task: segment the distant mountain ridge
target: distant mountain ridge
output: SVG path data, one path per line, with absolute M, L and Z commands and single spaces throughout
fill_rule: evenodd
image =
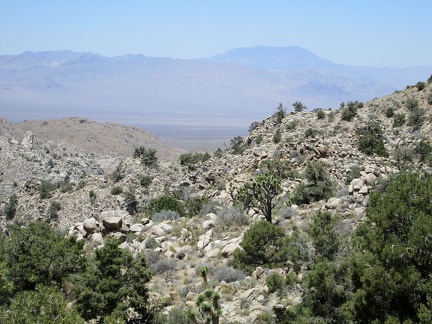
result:
M 209 58 L 186 60 L 130 54 L 116 57 L 107 57 L 92 53 L 78 53 L 70 51 L 44 52 L 25 52 L 19 55 L 0 55 L 0 96 L 1 116 L 13 121 L 28 119 L 62 118 L 78 115 L 92 120 L 145 125 L 200 125 L 246 127 L 254 120 L 259 120 L 273 113 L 281 101 L 290 111 L 293 101 L 301 101 L 310 109 L 336 107 L 343 101 L 358 100 L 363 101 L 389 94 L 410 84 L 426 80 L 432 73 L 432 67 L 416 67 L 399 69 L 389 68 L 354 67 L 342 65 L 320 58 L 308 50 L 295 46 L 279 48 L 260 46 L 252 48 L 238 48 Z

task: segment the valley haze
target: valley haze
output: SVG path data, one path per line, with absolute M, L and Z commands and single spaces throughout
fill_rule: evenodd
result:
M 296 46 L 280 47 L 259 46 L 250 48 L 238 48 L 207 58 L 182 60 L 165 57 L 147 57 L 143 55 L 129 55 L 106 57 L 98 54 L 67 51 L 39 52 L 25 52 L 19 55 L 0 55 L 0 116 L 14 122 L 26 120 L 60 118 L 78 116 L 98 121 L 108 121 L 141 127 L 174 146 L 193 150 L 212 149 L 227 146 L 231 137 L 245 134 L 249 125 L 274 113 L 281 102 L 288 111 L 293 111 L 292 103 L 299 100 L 311 110 L 316 108 L 337 109 L 341 102 L 358 100 L 365 101 L 391 93 L 406 86 L 428 78 L 432 73 L 432 67 L 425 66 L 402 68 L 378 68 L 342 65 L 320 58 L 310 51 Z

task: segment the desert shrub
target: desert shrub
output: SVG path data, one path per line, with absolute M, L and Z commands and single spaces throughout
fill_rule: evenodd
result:
M 244 141 L 243 137 L 239 136 L 237 136 L 230 140 L 230 145 L 231 149 L 234 154 L 240 154 L 244 152 L 245 148 Z
M 306 138 L 313 137 L 313 138 L 316 137 L 317 133 L 318 135 L 318 130 L 310 128 L 308 128 L 305 132 L 305 136 Z
M 89 193 L 90 203 L 93 205 L 95 203 L 96 199 L 96 193 L 92 190 L 91 189 Z
M 177 263 L 176 259 L 170 259 L 164 258 L 159 260 L 151 266 L 154 271 L 158 274 L 163 274 L 167 272 L 175 271 L 177 268 Z
M 289 122 L 286 126 L 287 130 L 293 130 L 297 128 L 295 127 L 297 127 L 299 123 L 298 120 L 293 120 Z
M 341 104 L 342 111 L 341 118 L 342 120 L 346 121 L 350 121 L 357 115 L 357 111 L 358 109 L 363 107 L 363 103 L 356 101 L 354 102 L 348 102 L 346 106 Z
M 229 266 L 220 266 L 215 270 L 214 274 L 214 278 L 215 280 L 220 282 L 225 281 L 223 282 L 229 283 L 237 281 L 241 281 L 245 279 L 246 278 L 246 274 L 242 271 Z
M 284 108 L 282 103 L 280 103 L 275 114 L 273 116 L 276 120 L 277 124 L 281 124 L 286 114 L 286 108 Z
M 185 201 L 186 215 L 188 217 L 193 217 L 197 215 L 199 215 L 202 210 L 204 205 L 206 205 L 209 201 L 209 199 L 205 197 L 201 196 L 197 197 L 191 197 L 187 198 L 186 203 Z
M 362 127 L 357 130 L 357 135 L 359 136 L 358 143 L 359 150 L 367 155 L 375 154 L 379 156 L 388 157 L 388 153 L 385 148 L 384 143 L 384 138 L 383 131 L 381 127 L 378 123 L 374 121 L 369 121 L 366 125 Z
M 181 165 L 186 166 L 196 164 L 200 162 L 204 162 L 210 159 L 211 156 L 210 155 L 207 151 L 206 153 L 193 153 L 195 154 L 189 153 L 185 153 L 180 155 L 179 160 Z
M 350 275 L 353 286 L 351 290 L 352 296 L 344 307 L 349 322 L 368 323 L 376 322 L 387 323 L 393 322 L 418 323 L 422 317 L 427 319 L 431 314 L 431 279 L 430 275 L 432 260 L 431 254 L 425 251 L 430 251 L 432 243 L 427 237 L 432 230 L 432 207 L 431 203 L 432 195 L 432 176 L 427 173 L 409 173 L 401 172 L 389 182 L 383 190 L 373 192 L 367 212 L 367 219 L 359 225 L 353 238 L 353 251 L 350 258 Z
M 272 272 L 274 273 L 269 274 L 266 279 L 266 284 L 269 289 L 269 293 L 273 293 L 276 292 L 282 288 L 285 284 L 285 277 L 280 274 L 276 272 Z
M 153 180 L 153 177 L 146 175 L 141 175 L 140 178 L 140 183 L 141 187 L 146 188 L 148 188 L 151 184 Z
M 272 139 L 274 144 L 280 143 L 282 136 L 280 128 L 278 128 L 274 134 Z
M 143 146 L 139 146 L 141 147 L 135 148 L 133 155 L 134 158 L 140 158 L 142 164 L 148 167 L 155 167 L 157 164 L 157 159 L 158 161 L 156 154 L 157 154 L 157 150 L 156 149 L 146 148 Z
M 111 178 L 114 183 L 116 183 L 122 180 L 125 176 L 123 172 L 121 170 L 120 165 L 118 165 L 115 170 L 111 173 Z
M 128 313 L 126 310 L 131 307 L 135 310 L 134 314 L 128 314 L 133 317 L 129 319 L 131 323 L 145 322 L 151 320 L 151 314 L 148 310 L 148 292 L 146 285 L 151 279 L 152 273 L 147 264 L 146 258 L 140 253 L 134 258 L 130 251 L 118 248 L 119 242 L 116 240 L 108 239 L 102 248 L 95 250 L 94 256 L 89 262 L 85 270 L 82 274 L 77 274 L 72 277 L 73 287 L 73 292 L 76 297 L 76 306 L 81 315 L 85 320 L 89 321 L 93 319 L 111 316 L 120 319 L 124 322 Z
M 417 107 L 413 109 L 412 109 L 409 114 L 408 117 L 408 125 L 413 127 L 413 130 L 417 130 L 421 128 L 425 120 L 425 116 L 424 118 L 425 113 L 424 109 L 420 108 L 421 107 Z
M 336 219 L 330 212 L 318 212 L 313 216 L 312 221 L 309 226 L 308 231 L 309 236 L 315 249 L 316 258 L 321 259 L 323 258 L 332 261 L 335 257 L 339 249 L 340 241 L 337 233 L 335 229 Z
M 84 261 L 81 249 L 83 243 L 77 243 L 74 238 L 70 239 L 63 238 L 45 223 L 39 222 L 35 223 L 31 223 L 26 227 L 12 226 L 9 230 L 9 236 L 1 238 L 0 243 L 0 260 L 4 260 L 9 272 L 9 278 L 13 283 L 15 291 L 28 290 L 33 290 L 37 284 L 50 285 L 54 284 L 60 286 L 63 279 L 70 274 L 79 272 L 83 269 Z
M 287 260 L 287 256 L 285 248 L 286 235 L 283 229 L 266 221 L 259 221 L 251 226 L 245 233 L 242 241 L 240 244 L 243 249 L 238 249 L 234 252 L 232 265 L 236 268 L 244 270 L 248 273 L 252 273 L 257 266 L 268 267 L 281 267 Z
M 79 190 L 85 187 L 86 183 L 84 180 L 80 180 L 76 186 L 76 190 Z
M 286 179 L 295 178 L 297 175 L 296 171 L 292 168 L 291 163 L 289 160 L 274 159 L 273 160 L 267 159 L 262 161 L 259 165 L 259 169 L 260 169 L 264 172 L 269 172 L 278 177 L 282 179 Z
M 325 119 L 326 115 L 324 111 L 322 109 L 318 109 L 317 114 L 317 118 L 320 119 Z
M 400 127 L 404 125 L 406 120 L 405 115 L 406 114 L 400 113 L 396 113 L 395 115 L 394 113 L 393 124 L 393 128 Z
M 174 220 L 180 218 L 180 216 L 178 212 L 171 210 L 163 210 L 159 212 L 152 215 L 152 221 L 157 223 L 162 222 L 168 220 Z
M 69 182 L 67 181 L 63 181 L 65 182 L 60 183 L 60 192 L 64 193 L 69 192 L 73 190 L 73 185 Z
M 39 195 L 41 199 L 47 199 L 51 197 L 52 195 L 52 190 L 53 192 L 56 188 L 56 186 L 52 183 L 48 181 L 42 181 L 39 187 Z
M 221 148 L 218 148 L 214 153 L 214 157 L 218 158 L 222 158 L 223 154 L 223 152 Z
M 391 118 L 393 117 L 395 113 L 395 109 L 392 107 L 387 107 L 385 114 L 385 115 L 387 118 Z
M 263 140 L 263 136 L 264 135 L 260 134 L 256 137 L 255 141 L 257 145 L 261 144 Z
M 122 193 L 123 192 L 123 188 L 120 186 L 114 186 L 111 190 L 111 195 L 118 195 Z
M 11 304 L 8 308 L 8 311 L 3 313 L 0 309 L 0 317 L 10 324 L 35 323 L 72 323 L 83 324 L 86 322 L 81 318 L 74 305 L 69 305 L 67 300 L 62 292 L 57 287 L 38 285 L 34 291 L 23 291 L 17 294 L 12 300 Z
M 131 187 L 129 187 L 127 191 L 123 193 L 124 201 L 124 206 L 127 212 L 132 215 L 138 212 L 138 202 L 135 195 L 135 190 Z
M 292 201 L 297 204 L 306 204 L 323 199 L 327 199 L 332 197 L 334 189 L 334 183 L 328 175 L 326 171 L 323 163 L 319 161 L 312 161 L 307 164 L 304 172 L 304 176 L 306 183 L 302 182 L 296 187 L 292 195 Z
M 148 204 L 147 209 L 147 211 L 151 214 L 157 213 L 163 211 L 163 210 L 167 211 L 169 210 L 177 212 L 181 217 L 185 217 L 185 210 L 184 206 L 179 200 L 174 197 L 167 195 L 163 195 L 163 196 L 156 198 L 151 199 Z
M 294 106 L 294 111 L 297 112 L 302 112 L 307 110 L 307 108 L 304 104 L 299 101 L 297 101 L 292 104 L 293 108 Z
M 428 104 L 431 105 L 432 105 L 432 92 L 430 92 L 427 96 L 427 98 L 426 99 Z
M 176 306 L 175 306 L 169 310 L 168 314 L 165 313 L 165 311 L 160 311 L 155 314 L 153 321 L 154 324 L 174 324 L 189 323 L 191 320 L 191 309 L 184 305 L 178 305 Z
M 419 107 L 419 103 L 417 99 L 413 97 L 409 97 L 406 101 L 405 103 L 405 107 L 410 111 L 411 111 Z
M 420 82 L 417 82 L 416 86 L 419 92 L 420 91 L 421 91 L 425 88 L 426 84 L 427 83 L 423 82 L 419 81 Z
M 349 171 L 347 173 L 347 177 L 345 183 L 347 185 L 349 185 L 353 179 L 355 179 L 360 178 L 361 174 L 361 171 L 359 167 L 357 166 L 353 166 L 355 167 L 351 167 Z
M 423 140 L 421 141 L 416 143 L 415 147 L 414 148 L 414 152 L 419 158 L 419 162 L 426 162 L 431 160 L 432 156 L 432 146 L 427 142 Z
M 47 215 L 49 220 L 55 220 L 59 218 L 58 213 L 61 209 L 61 205 L 60 203 L 56 201 L 52 201 L 50 204 L 50 205 L 47 210 Z
M 248 130 L 249 133 L 253 132 L 260 124 L 259 122 L 255 121 L 256 122 L 252 122 L 249 127 Z
M 393 152 L 393 157 L 396 161 L 399 168 L 399 169 L 406 166 L 408 164 L 410 164 L 414 162 L 414 151 L 408 147 L 402 146 L 397 145 Z
M 5 205 L 4 209 L 4 213 L 6 217 L 7 220 L 10 220 L 14 218 L 15 217 L 18 205 L 18 199 L 16 194 L 12 194 L 9 198 L 9 200 L 7 204 Z
M 218 224 L 230 227 L 234 225 L 245 225 L 249 221 L 249 217 L 246 216 L 240 209 L 235 207 L 236 206 L 228 205 L 224 205 L 221 210 L 217 210 L 216 214 L 217 218 L 216 220 L 217 224 Z

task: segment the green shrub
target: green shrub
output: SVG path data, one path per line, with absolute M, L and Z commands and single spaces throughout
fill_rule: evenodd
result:
M 185 203 L 186 215 L 188 217 L 193 217 L 200 214 L 201 211 L 204 205 L 205 205 L 209 202 L 208 198 L 201 196 L 197 197 L 191 197 L 187 199 Z
M 289 122 L 286 127 L 288 131 L 289 130 L 293 130 L 297 128 L 295 127 L 297 127 L 299 122 L 297 120 L 293 120 Z
M 288 160 L 275 159 L 271 160 L 272 159 L 267 159 L 262 161 L 259 165 L 259 169 L 263 171 L 264 172 L 269 172 L 275 176 L 280 178 L 283 179 L 291 179 L 296 177 L 297 175 L 296 171 L 295 171 L 291 165 L 291 162 Z
M 47 215 L 50 221 L 55 220 L 57 220 L 59 216 L 58 217 L 58 213 L 61 209 L 61 205 L 60 203 L 56 201 L 52 201 L 47 211 Z
M 320 119 L 324 119 L 326 116 L 325 112 L 321 109 L 320 108 L 317 112 L 317 118 Z
M 193 153 L 187 153 L 181 154 L 179 158 L 180 162 L 181 165 L 186 166 L 195 164 L 200 162 L 204 162 L 210 159 L 211 157 L 209 153 L 207 152 L 205 153 L 197 153 L 191 154 Z
M 286 109 L 284 108 L 282 103 L 280 103 L 275 114 L 273 116 L 276 120 L 277 124 L 281 124 L 286 114 Z
M 244 141 L 243 137 L 239 136 L 238 136 L 231 139 L 230 144 L 231 149 L 234 154 L 240 154 L 244 152 L 245 148 Z
M 151 315 L 148 309 L 148 291 L 145 285 L 149 282 L 152 274 L 143 255 L 139 254 L 134 258 L 128 250 L 118 248 L 119 242 L 112 239 L 106 239 L 103 247 L 95 250 L 95 254 L 82 274 L 73 276 L 73 292 L 76 297 L 76 306 L 82 317 L 87 321 L 98 318 L 103 318 L 107 316 L 117 316 L 126 321 L 126 311 L 129 307 L 133 308 L 135 312 L 130 322 L 150 322 Z
M 249 134 L 250 133 L 254 131 L 260 124 L 259 122 L 255 121 L 256 122 L 252 122 L 248 129 Z
M 379 156 L 388 157 L 388 153 L 385 148 L 384 143 L 384 139 L 383 132 L 381 126 L 376 122 L 372 121 L 367 123 L 364 127 L 357 129 L 357 135 L 359 136 L 358 143 L 359 150 L 367 155 L 375 154 Z
M 334 228 L 336 221 L 332 214 L 329 212 L 319 212 L 314 215 L 308 229 L 308 233 L 312 241 L 316 254 L 318 258 L 324 258 L 330 261 L 334 259 L 339 249 L 340 242 L 337 233 Z
M 430 92 L 427 96 L 427 103 L 430 105 L 432 105 L 432 92 Z
M 163 196 L 156 198 L 150 200 L 147 207 L 147 211 L 151 214 L 158 213 L 164 210 L 165 211 L 174 211 L 178 213 L 183 218 L 186 214 L 184 205 L 177 199 L 171 196 L 167 195 L 163 195 Z
M 122 193 L 123 192 L 123 188 L 119 186 L 114 186 L 111 190 L 111 195 L 118 195 Z
M 80 316 L 74 305 L 69 305 L 67 300 L 63 294 L 57 287 L 38 285 L 34 291 L 23 291 L 19 293 L 13 298 L 10 306 L 4 314 L 0 310 L 0 318 L 6 319 L 6 322 L 10 324 L 35 323 L 71 323 L 84 324 L 85 322 Z
M 132 215 L 138 212 L 138 202 L 135 195 L 135 190 L 131 187 L 129 187 L 127 191 L 123 193 L 124 201 L 125 208 L 128 213 Z
M 4 208 L 4 212 L 7 220 L 10 220 L 14 218 L 15 217 L 18 205 L 18 199 L 16 194 L 12 194 L 9 198 L 9 200 L 5 207 Z
M 267 276 L 266 280 L 266 284 L 269 290 L 269 293 L 273 293 L 279 291 L 285 284 L 285 277 L 280 274 L 276 272 L 274 272 Z
M 427 142 L 423 140 L 421 141 L 416 143 L 414 150 L 414 152 L 419 158 L 419 162 L 426 162 L 431 160 L 432 156 L 432 146 Z
M 423 82 L 419 81 L 420 82 L 417 82 L 416 86 L 419 92 L 420 91 L 421 91 L 425 88 L 426 84 L 427 83 Z
M 326 171 L 323 163 L 319 161 L 318 162 L 312 161 L 307 164 L 304 172 L 304 176 L 306 183 L 302 182 L 296 187 L 292 195 L 292 201 L 296 204 L 306 204 L 323 199 L 327 199 L 332 197 L 334 189 L 334 183 L 328 175 Z
M 278 129 L 277 129 L 273 137 L 273 143 L 278 144 L 276 143 L 280 143 L 282 135 L 281 136 L 281 132 L 280 128 Z
M 395 113 L 395 109 L 392 107 L 387 107 L 385 114 L 387 118 L 391 118 L 393 117 Z
M 141 163 L 147 167 L 155 167 L 157 164 L 157 160 L 158 160 L 156 155 L 157 151 L 156 149 L 146 148 L 143 146 L 139 146 L 141 147 L 135 148 L 133 155 L 134 158 L 139 158 L 141 159 Z
M 425 120 L 425 110 L 419 107 L 415 107 L 417 108 L 412 109 L 409 114 L 408 117 L 408 125 L 413 127 L 413 130 L 417 130 L 421 128 Z
M 113 172 L 112 171 L 111 178 L 114 183 L 116 183 L 122 180 L 125 176 L 123 172 L 121 171 L 120 166 L 119 164 Z
M 40 222 L 35 223 L 30 223 L 26 228 L 14 226 L 10 228 L 10 232 L 8 237 L 4 237 L 0 243 L 0 260 L 4 260 L 9 270 L 9 278 L 13 283 L 15 291 L 28 290 L 34 290 L 37 284 L 50 285 L 55 284 L 61 286 L 63 279 L 72 273 L 77 273 L 81 271 L 84 264 L 84 260 L 82 254 L 82 243 L 76 243 L 75 239 L 65 239 L 51 229 L 48 224 Z
M 141 175 L 140 178 L 140 183 L 141 187 L 146 188 L 148 188 L 151 184 L 153 180 L 153 177 L 146 175 Z
M 318 130 L 310 128 L 308 128 L 305 132 L 305 137 L 307 138 L 312 137 L 312 138 L 316 137 L 317 133 L 318 135 Z
M 260 134 L 256 137 L 255 141 L 257 145 L 261 144 L 263 140 L 263 136 L 264 135 Z
M 432 284 L 430 275 L 432 260 L 432 255 L 428 252 L 432 247 L 432 242 L 428 237 L 432 231 L 432 204 L 432 176 L 428 173 L 406 173 L 402 172 L 392 179 L 386 187 L 379 191 L 373 192 L 367 212 L 366 220 L 358 226 L 353 239 L 353 251 L 350 258 L 350 273 L 353 286 L 352 296 L 344 307 L 349 322 L 365 323 L 380 322 L 409 322 L 416 323 L 420 322 L 419 317 L 427 315 L 431 308 L 430 299 L 432 291 Z
M 401 113 L 397 113 L 394 115 L 393 122 L 393 126 L 394 128 L 403 126 L 404 125 L 406 120 L 405 119 L 405 115 Z
M 39 195 L 41 199 L 47 199 L 51 197 L 52 195 L 52 190 L 53 192 L 56 188 L 56 186 L 50 182 L 48 181 L 42 181 L 39 187 Z
M 307 110 L 307 108 L 304 104 L 299 101 L 297 101 L 292 104 L 293 108 L 294 106 L 294 111 L 297 112 L 302 112 Z
M 223 154 L 223 152 L 221 148 L 218 148 L 214 153 L 214 157 L 218 158 L 222 158 Z
M 345 121 L 350 121 L 357 115 L 357 111 L 358 109 L 363 107 L 363 103 L 356 101 L 354 102 L 348 102 L 346 106 L 341 104 L 342 113 L 341 115 L 341 119 Z
M 406 108 L 410 111 L 411 111 L 419 107 L 419 103 L 417 99 L 413 97 L 410 97 L 406 100 L 405 104 Z

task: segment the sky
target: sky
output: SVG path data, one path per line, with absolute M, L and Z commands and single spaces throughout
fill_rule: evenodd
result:
M 32 51 L 69 50 L 80 52 L 92 52 L 107 56 L 130 54 L 188 59 L 208 57 L 239 47 L 254 47 L 259 45 L 281 47 L 295 45 L 310 50 L 320 57 L 342 64 L 361 66 L 385 67 L 432 66 L 432 0 L 189 0 L 5 0 L 0 0 L 0 55 L 16 55 L 28 50 Z

